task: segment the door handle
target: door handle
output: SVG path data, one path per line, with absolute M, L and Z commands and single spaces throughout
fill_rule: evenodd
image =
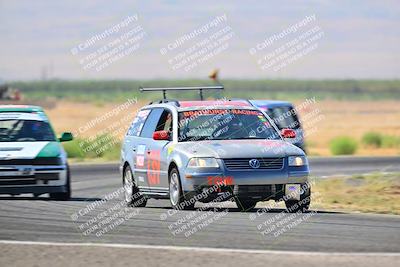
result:
M 151 150 L 149 148 L 147 151 L 147 154 L 150 154 L 151 152 Z
M 136 151 L 136 147 L 133 147 L 132 149 L 135 153 Z

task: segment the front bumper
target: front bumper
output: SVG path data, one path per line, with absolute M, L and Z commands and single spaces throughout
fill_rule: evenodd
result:
M 220 168 L 198 170 L 187 168 L 183 173 L 181 178 L 183 190 L 187 192 L 194 191 L 203 186 L 210 186 L 222 183 L 227 186 L 238 186 L 244 188 L 243 186 L 257 186 L 272 185 L 277 185 L 274 190 L 271 186 L 269 191 L 273 192 L 277 189 L 278 185 L 293 184 L 303 184 L 308 181 L 309 171 L 308 165 L 297 167 L 289 167 L 286 160 L 281 169 L 275 170 L 228 170 L 225 166 L 221 159 L 219 161 Z
M 40 166 L 36 165 L 0 165 L 0 194 L 5 194 L 10 193 L 14 194 L 23 193 L 41 193 L 60 192 L 64 192 L 67 178 L 67 165 L 50 165 L 52 166 L 44 165 Z

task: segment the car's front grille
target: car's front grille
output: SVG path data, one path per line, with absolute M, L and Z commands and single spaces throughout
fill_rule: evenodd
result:
M 0 160 L 0 165 L 62 165 L 62 161 L 60 157 L 42 157 L 44 158 L 24 159 L 4 159 Z
M 262 193 L 275 193 L 275 185 L 237 185 L 234 189 L 234 193 L 237 194 L 243 194 Z
M 38 181 L 40 181 L 47 185 L 48 181 L 59 180 L 60 178 L 60 174 L 58 173 L 46 172 L 48 173 L 38 173 L 30 175 L 20 175 L 6 176 L 0 175 L 0 186 L 24 185 L 34 185 L 38 183 Z
M 234 158 L 232 159 L 223 159 L 225 165 L 228 170 L 261 170 L 259 169 L 266 170 L 278 170 L 283 168 L 284 160 L 284 158 Z M 255 168 L 251 166 L 250 161 L 252 161 L 253 160 L 257 160 L 259 164 L 259 167 L 257 163 Z
M 39 180 L 49 181 L 50 180 L 59 180 L 60 178 L 60 177 L 59 173 L 52 173 L 48 172 L 50 173 L 36 173 L 35 178 Z
M 0 186 L 4 186 L 21 185 L 35 185 L 37 182 L 34 176 L 18 176 L 14 177 L 0 177 Z
M 283 185 L 281 184 L 274 184 L 270 185 L 235 185 L 233 191 L 234 195 L 239 197 L 239 199 L 242 198 L 257 198 L 266 200 L 273 199 L 279 199 L 283 197 L 283 190 L 282 192 Z

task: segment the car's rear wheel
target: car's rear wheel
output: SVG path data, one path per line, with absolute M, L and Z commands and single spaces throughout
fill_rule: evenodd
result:
M 309 210 L 311 197 L 311 188 L 308 187 L 305 191 L 304 189 L 303 192 L 300 196 L 300 200 L 289 200 L 285 201 L 285 204 L 288 212 L 292 213 L 301 212 L 306 212 Z
M 195 203 L 195 201 L 185 200 L 182 189 L 180 181 L 178 169 L 174 168 L 170 171 L 169 176 L 169 189 L 170 201 L 172 208 L 179 210 L 190 210 L 194 209 Z
M 257 202 L 257 201 L 249 199 L 247 199 L 237 198 L 236 196 L 235 201 L 236 203 L 238 208 L 242 211 L 247 212 L 245 211 L 250 211 L 256 206 Z
M 71 191 L 70 176 L 70 172 L 69 167 L 67 164 L 66 175 L 66 182 L 65 187 L 66 191 L 65 192 L 49 193 L 50 198 L 53 199 L 63 201 L 69 200 L 71 197 Z M 34 195 L 35 197 L 39 196 L 38 194 Z
M 132 207 L 145 207 L 147 203 L 147 198 L 141 194 L 139 189 L 135 183 L 134 179 L 133 178 L 133 174 L 131 169 L 129 165 L 124 169 L 123 176 L 124 197 L 125 199 L 126 205 Z

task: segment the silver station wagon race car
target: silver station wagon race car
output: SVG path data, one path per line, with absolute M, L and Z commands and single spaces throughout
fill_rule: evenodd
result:
M 244 211 L 254 208 L 257 202 L 266 200 L 285 201 L 288 210 L 292 212 L 308 210 L 310 202 L 310 187 L 308 181 L 309 171 L 307 158 L 301 149 L 287 142 L 282 138 L 295 138 L 295 132 L 291 129 L 283 129 L 279 131 L 267 115 L 249 103 L 241 101 L 179 101 L 165 99 L 155 103 L 151 103 L 140 110 L 131 125 L 124 139 L 121 154 L 121 170 L 126 202 L 129 206 L 144 207 L 148 198 L 162 199 L 169 198 L 173 209 L 193 209 L 196 202 L 211 202 L 223 194 L 236 201 L 238 208 Z
M 60 142 L 72 140 L 72 133 L 63 133 L 60 138 L 56 138 L 55 134 L 47 117 L 41 107 L 26 105 L 0 105 L 0 194 L 9 194 L 14 195 L 30 193 L 37 197 L 42 194 L 49 193 L 51 198 L 59 200 L 68 200 L 71 195 L 70 178 L 66 154 L 60 143 Z

